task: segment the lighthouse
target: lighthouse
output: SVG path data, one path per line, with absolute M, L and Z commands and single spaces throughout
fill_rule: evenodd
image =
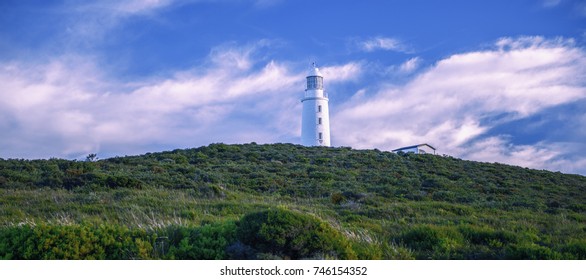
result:
M 302 145 L 307 146 L 330 146 L 330 127 L 328 101 L 327 95 L 324 91 L 323 82 L 323 77 L 316 65 L 313 63 L 306 78 L 307 82 L 304 97 L 301 101 L 303 106 L 302 121 Z

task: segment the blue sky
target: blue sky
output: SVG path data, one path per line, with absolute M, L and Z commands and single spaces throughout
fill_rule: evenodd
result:
M 330 98 L 332 145 L 387 150 L 426 142 L 436 147 L 439 153 L 471 160 L 502 163 L 586 175 L 586 2 L 577 0 L 405 1 L 164 0 L 90 1 L 4 1 L 0 5 L 0 158 L 59 158 L 82 159 L 91 152 L 102 158 L 200 146 L 212 143 L 300 143 L 301 105 L 306 71 L 313 60 L 320 66 Z

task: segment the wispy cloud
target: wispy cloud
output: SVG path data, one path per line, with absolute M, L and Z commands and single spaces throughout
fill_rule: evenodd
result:
M 550 9 L 565 6 L 571 7 L 572 13 L 573 11 L 573 16 L 586 17 L 586 2 L 579 0 L 542 0 L 541 4 L 543 8 Z
M 273 61 L 268 61 L 261 64 L 250 57 L 255 47 L 264 43 L 254 43 L 241 48 L 223 48 L 212 52 L 205 67 L 182 72 L 168 78 L 141 81 L 128 85 L 117 83 L 110 79 L 85 57 L 60 57 L 47 64 L 34 64 L 14 63 L 0 66 L 0 129 L 12 137 L 0 138 L 0 149 L 3 157 L 74 157 L 93 152 L 103 152 L 107 155 L 143 152 L 152 144 L 174 147 L 190 147 L 214 142 L 279 141 L 281 136 L 290 137 L 297 134 L 297 124 L 288 116 L 296 113 L 299 102 L 296 94 L 298 81 L 303 79 L 302 73 L 291 72 L 287 66 Z M 284 120 L 289 121 L 288 125 L 282 125 Z
M 235 42 L 230 42 L 217 46 L 213 47 L 209 56 L 212 63 L 216 65 L 220 65 L 228 69 L 233 68 L 242 70 L 246 70 L 253 66 L 254 62 L 254 56 L 258 54 L 262 50 L 273 47 L 277 44 L 277 41 L 265 39 L 246 44 L 238 44 Z
M 129 0 L 127 1 L 121 1 L 105 2 L 106 5 L 110 5 L 111 9 L 121 14 L 129 15 L 132 14 L 138 14 L 147 12 L 167 6 L 177 1 L 171 0 Z
M 403 73 L 410 73 L 414 71 L 419 67 L 421 63 L 421 59 L 417 57 L 414 57 L 401 64 L 399 68 L 399 71 Z
M 188 2 L 193 2 L 197 0 L 122 0 L 118 1 L 114 0 L 109 0 L 105 1 L 99 1 L 83 2 L 67 5 L 63 7 L 64 20 L 66 23 L 66 30 L 71 41 L 86 43 L 91 43 L 96 40 L 101 40 L 114 28 L 121 24 L 130 17 L 138 16 L 155 18 L 157 12 L 167 7 Z
M 408 53 L 406 52 L 411 52 L 410 48 L 404 43 L 398 39 L 389 37 L 383 37 L 379 36 L 379 37 L 370 38 L 362 41 L 357 41 L 356 44 L 362 51 L 371 52 L 380 50 L 389 51 L 403 52 Z
M 334 65 L 321 68 L 321 72 L 327 77 L 326 81 L 329 83 L 344 82 L 342 81 L 356 80 L 362 75 L 363 71 L 363 64 L 359 62 L 351 62 L 341 65 Z
M 403 86 L 390 87 L 384 86 L 370 98 L 362 98 L 359 102 L 345 103 L 341 111 L 335 113 L 332 123 L 337 135 L 345 135 L 335 141 L 340 145 L 366 148 L 371 147 L 391 149 L 406 145 L 428 142 L 439 147 L 442 153 L 474 159 L 500 161 L 534 167 L 547 166 L 564 158 L 564 153 L 547 146 L 545 141 L 538 145 L 516 145 L 511 135 L 484 135 L 488 130 L 502 123 L 530 116 L 547 108 L 586 98 L 586 55 L 583 50 L 573 46 L 572 40 L 556 39 L 549 40 L 539 37 L 505 38 L 498 41 L 492 49 L 454 55 L 438 62 L 432 67 L 420 73 Z M 508 116 L 505 118 L 492 118 L 496 116 Z M 586 171 L 586 166 L 582 166 L 582 171 Z
M 554 7 L 559 5 L 562 1 L 560 0 L 542 0 L 542 6 L 548 8 Z
M 400 75 L 402 76 L 410 74 L 416 72 L 420 67 L 423 61 L 420 57 L 414 57 L 409 59 L 398 65 L 393 65 L 391 66 L 386 68 L 384 72 L 385 72 L 392 75 Z

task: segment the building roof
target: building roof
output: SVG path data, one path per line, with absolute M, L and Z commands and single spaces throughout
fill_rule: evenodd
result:
M 321 73 L 315 63 L 313 63 L 308 72 L 307 77 L 316 76 L 323 77 Z
M 391 151 L 394 152 L 398 152 L 396 151 L 406 150 L 410 149 L 417 148 L 424 146 L 428 146 L 430 148 L 435 151 L 436 149 L 432 146 L 426 143 L 422 143 L 424 144 L 421 144 L 410 146 L 399 148 Z

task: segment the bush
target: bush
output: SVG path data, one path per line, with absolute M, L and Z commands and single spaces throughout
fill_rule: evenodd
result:
M 464 249 L 465 253 L 464 255 L 466 259 L 501 259 L 506 258 L 506 248 L 510 247 L 517 243 L 520 239 L 516 234 L 510 231 L 502 230 L 503 229 L 496 230 L 489 227 L 482 227 L 471 225 L 463 225 L 458 227 L 459 232 L 463 235 L 468 246 Z
M 564 258 L 569 259 L 586 260 L 586 240 L 580 240 L 578 241 L 573 241 L 568 243 L 567 245 L 563 246 L 561 251 L 564 253 Z
M 204 225 L 200 227 L 171 227 L 167 229 L 170 244 L 169 252 L 164 258 L 177 259 L 208 260 L 216 260 L 227 259 L 227 249 L 229 245 L 235 242 L 236 228 L 234 222 L 224 222 L 226 223 Z
M 128 176 L 109 176 L 106 180 L 106 184 L 111 188 L 129 188 L 140 189 L 142 186 L 142 182 L 136 179 L 132 178 Z
M 534 244 L 514 244 L 506 248 L 506 259 L 521 260 L 541 260 L 556 259 L 560 259 L 563 257 L 557 252 L 553 251 L 549 248 Z
M 319 257 L 329 257 L 345 259 L 354 259 L 355 255 L 351 248 L 348 240 L 340 233 L 324 222 L 314 217 L 307 215 L 283 209 L 271 209 L 250 214 L 243 217 L 238 223 L 238 227 L 237 236 L 241 242 L 255 249 L 260 253 L 266 253 L 286 259 L 299 259 Z
M 147 259 L 151 258 L 152 247 L 149 234 L 142 230 L 132 230 L 122 227 L 108 226 L 73 225 L 69 226 L 43 225 L 10 227 L 0 229 L 0 256 L 4 259 L 34 260 L 47 259 L 51 260 L 68 259 Z
M 399 241 L 406 246 L 414 250 L 418 258 L 446 259 L 461 258 L 459 254 L 463 245 L 463 236 L 453 228 L 447 227 L 440 227 L 428 225 L 423 226 L 418 226 L 412 229 L 406 231 L 399 237 Z
M 470 226 L 463 226 L 459 227 L 460 231 L 469 242 L 476 245 L 482 245 L 500 248 L 506 245 L 517 242 L 517 237 L 514 233 L 501 230 L 495 230 L 487 228 L 482 228 Z

